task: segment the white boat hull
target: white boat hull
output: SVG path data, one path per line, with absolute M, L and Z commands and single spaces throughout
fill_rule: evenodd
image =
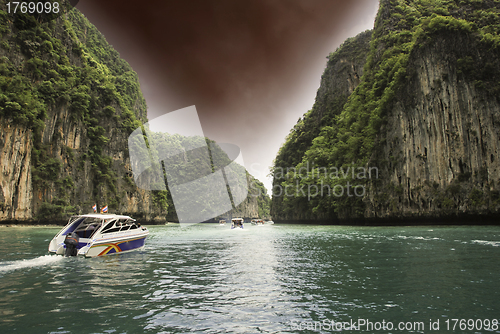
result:
M 107 240 L 99 240 L 93 242 L 87 246 L 81 248 L 78 253 L 79 255 L 83 255 L 86 257 L 94 257 L 113 254 L 126 252 L 130 251 L 143 249 L 145 245 L 145 241 L 147 237 L 147 233 L 146 235 L 140 236 L 136 235 L 128 237 L 114 238 L 110 238 Z
M 60 255 L 64 255 L 66 251 L 66 246 L 64 242 L 67 234 L 76 231 L 80 236 L 77 247 L 77 255 L 88 257 L 94 257 L 120 253 L 143 249 L 149 232 L 147 228 L 136 224 L 130 217 L 126 216 L 107 215 L 103 216 L 97 215 L 83 215 L 74 217 L 70 221 L 52 240 L 49 244 L 49 252 Z M 85 225 L 85 219 L 91 220 L 94 224 L 102 218 L 103 221 L 96 230 L 88 229 L 88 225 Z M 119 223 L 120 220 L 125 220 L 128 219 L 126 224 Z

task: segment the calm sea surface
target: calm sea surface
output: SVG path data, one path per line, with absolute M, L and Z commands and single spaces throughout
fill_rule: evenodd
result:
M 47 245 L 59 228 L 0 227 L 0 333 L 325 333 L 337 331 L 375 333 L 500 333 L 500 329 L 493 319 L 500 319 L 500 227 L 354 227 L 287 225 L 246 226 L 244 230 L 231 230 L 227 226 L 200 224 L 187 227 L 171 226 L 151 226 L 145 251 L 90 259 L 47 255 Z

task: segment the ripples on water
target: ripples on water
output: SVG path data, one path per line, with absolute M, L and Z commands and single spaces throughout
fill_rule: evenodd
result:
M 500 318 L 498 281 L 499 275 L 500 227 L 399 227 L 381 228 L 287 225 L 249 226 L 243 230 L 230 230 L 228 226 L 208 225 L 178 226 L 153 226 L 144 251 L 92 259 L 59 257 L 45 254 L 48 243 L 57 230 L 53 228 L 0 228 L 0 319 L 2 332 L 39 333 L 277 333 L 316 332 L 295 330 L 292 325 L 304 322 L 329 320 L 340 321 L 363 318 L 372 321 L 424 321 L 452 318 L 477 319 Z

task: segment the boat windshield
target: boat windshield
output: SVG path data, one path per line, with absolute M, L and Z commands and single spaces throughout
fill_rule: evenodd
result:
M 74 232 L 77 233 L 80 238 L 90 238 L 102 225 L 102 219 L 93 217 L 87 217 L 81 222 L 75 230 Z
M 114 220 L 107 222 L 107 223 L 104 228 L 103 227 L 102 233 L 109 233 L 129 230 L 136 229 L 139 227 L 133 219 L 116 219 L 118 220 Z

